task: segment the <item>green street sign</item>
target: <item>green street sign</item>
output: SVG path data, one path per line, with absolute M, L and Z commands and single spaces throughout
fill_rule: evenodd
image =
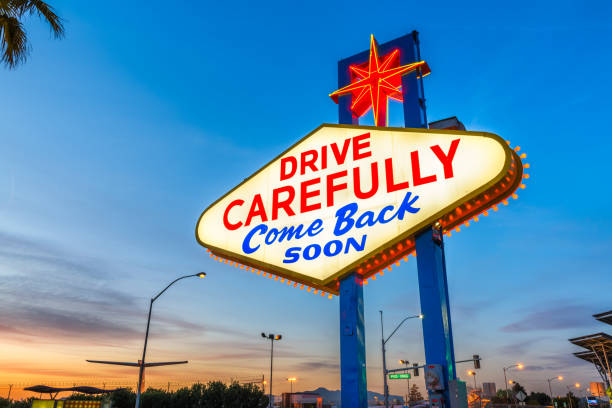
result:
M 409 379 L 411 378 L 411 374 L 409 373 L 401 373 L 399 374 L 389 374 L 389 379 Z

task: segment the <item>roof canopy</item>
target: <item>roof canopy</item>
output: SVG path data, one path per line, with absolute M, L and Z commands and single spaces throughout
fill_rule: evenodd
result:
M 606 312 L 593 315 L 594 318 L 604 323 L 606 323 L 612 325 L 612 310 Z
M 600 363 L 600 361 L 595 353 L 591 351 L 581 351 L 583 352 L 579 352 L 573 353 L 574 355 L 575 356 L 595 365 L 603 368 Z
M 593 348 L 600 349 L 603 353 L 604 349 L 608 355 L 612 355 L 612 336 L 605 333 L 598 333 L 584 336 L 571 339 L 568 340 L 574 344 L 585 348 L 589 350 L 593 350 Z
M 120 388 L 107 390 L 94 387 L 86 386 L 71 387 L 67 388 L 62 388 L 52 387 L 44 385 L 37 385 L 30 387 L 24 388 L 24 390 L 39 393 L 51 394 L 66 391 L 72 391 L 91 395 L 96 394 L 100 394 L 109 393 L 122 389 Z
M 609 387 L 609 373 L 612 372 L 611 368 L 612 348 L 612 336 L 605 333 L 597 333 L 568 340 L 578 346 L 583 347 L 589 351 L 578 352 L 573 354 L 577 357 L 594 364 L 602 379 Z
M 572 353 L 577 357 L 593 364 L 594 364 L 603 381 L 604 381 L 609 388 L 612 377 L 612 336 L 602 332 L 593 334 L 570 339 L 569 340 L 571 343 L 589 350 Z M 594 318 L 604 323 L 612 324 L 612 310 L 593 315 Z

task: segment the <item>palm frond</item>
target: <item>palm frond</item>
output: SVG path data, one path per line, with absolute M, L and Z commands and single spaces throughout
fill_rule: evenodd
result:
M 14 0 L 0 0 L 0 14 L 1 14 L 14 17 L 19 17 L 19 11 L 14 3 Z
M 3 0 L 8 3 L 9 7 L 13 6 L 20 16 L 26 13 L 35 14 L 47 21 L 51 28 L 52 33 L 56 38 L 60 38 L 64 36 L 64 28 L 62 20 L 55 12 L 53 7 L 41 0 Z
M 4 14 L 0 14 L 0 63 L 7 65 L 10 68 L 15 68 L 19 63 L 24 62 L 27 56 L 28 52 L 27 36 L 20 21 L 15 17 Z

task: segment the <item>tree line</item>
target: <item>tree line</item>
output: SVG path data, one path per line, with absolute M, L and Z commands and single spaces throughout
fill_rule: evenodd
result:
M 213 381 L 206 384 L 197 384 L 174 391 L 168 391 L 150 388 L 141 394 L 141 408 L 264 408 L 268 406 L 268 398 L 264 393 L 261 388 L 253 384 L 241 384 L 234 382 L 228 384 L 218 381 Z M 130 389 L 121 389 L 105 395 L 88 395 L 75 393 L 63 399 L 72 400 L 83 400 L 110 401 L 113 408 L 135 408 L 136 394 Z M 0 408 L 30 408 L 33 398 L 17 401 L 10 401 L 0 397 Z
M 516 382 L 507 394 L 505 389 L 497 391 L 497 395 L 491 398 L 491 402 L 494 404 L 505 404 L 512 403 L 516 400 L 515 396 L 518 392 L 522 391 L 527 397 L 524 402 L 528 405 L 536 405 L 549 406 L 553 404 L 548 394 L 540 392 L 534 392 L 528 393 L 520 383 Z M 570 392 L 564 397 L 553 398 L 558 407 L 569 407 L 578 408 L 580 399 L 574 396 L 572 392 Z

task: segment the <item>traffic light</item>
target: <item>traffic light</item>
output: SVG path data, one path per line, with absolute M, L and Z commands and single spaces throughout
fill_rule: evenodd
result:
M 480 359 L 479 355 L 473 355 L 474 367 L 476 369 L 480 369 L 481 367 L 480 363 Z
M 419 372 L 418 363 L 413 363 L 413 368 L 414 366 L 413 370 L 414 376 L 417 377 L 419 376 Z

